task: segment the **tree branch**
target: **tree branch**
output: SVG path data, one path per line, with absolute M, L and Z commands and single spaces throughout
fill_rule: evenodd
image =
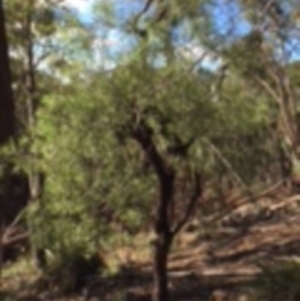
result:
M 134 139 L 138 142 L 150 161 L 155 171 L 156 176 L 157 176 L 160 188 L 160 196 L 156 206 L 155 229 L 156 233 L 166 233 L 170 234 L 170 225 L 168 217 L 168 213 L 169 207 L 173 200 L 174 186 L 175 173 L 173 169 L 167 165 L 166 161 L 163 157 L 158 151 L 152 139 L 152 131 L 147 125 L 144 120 L 140 120 L 140 121 L 133 129 L 131 134 Z
M 210 140 L 206 139 L 205 138 L 206 143 L 225 166 L 231 173 L 234 178 L 238 184 L 239 183 L 244 189 L 247 189 L 247 185 L 245 183 L 235 170 L 231 164 L 224 156 L 221 152 Z
M 177 224 L 174 228 L 172 232 L 172 235 L 175 236 L 184 226 L 187 223 L 191 216 L 194 211 L 197 201 L 202 194 L 202 187 L 201 178 L 199 174 L 200 173 L 195 172 L 194 177 L 194 190 L 192 195 L 190 199 L 186 209 L 185 214 L 181 220 Z
M 29 238 L 29 232 L 23 232 L 25 233 L 21 233 L 10 238 L 5 239 L 1 240 L 0 245 L 1 243 L 2 248 L 4 248 L 15 243 L 21 242 Z
M 287 110 L 284 103 L 283 104 L 283 100 L 274 90 L 266 81 L 257 76 L 254 76 L 254 80 L 268 93 L 277 104 L 279 107 L 280 112 L 282 117 L 281 119 L 282 123 L 282 130 L 285 137 L 289 139 L 288 143 L 290 147 L 292 146 L 294 138 L 294 132 L 289 121 Z

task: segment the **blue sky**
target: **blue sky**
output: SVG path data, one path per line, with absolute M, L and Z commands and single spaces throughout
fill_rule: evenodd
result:
M 71 8 L 77 11 L 78 15 L 82 21 L 88 24 L 93 22 L 94 18 L 93 9 L 93 5 L 96 3 L 108 1 L 113 2 L 116 15 L 121 24 L 129 18 L 133 13 L 137 13 L 142 10 L 144 4 L 142 1 L 132 0 L 65 0 L 65 3 Z M 111 58 L 106 58 L 107 61 L 113 61 L 114 56 L 123 53 L 130 49 L 130 45 L 132 45 L 133 41 L 128 35 L 124 35 L 120 30 L 116 29 L 107 30 L 99 29 L 99 38 L 96 42 L 96 46 L 95 48 L 97 60 L 102 61 L 101 55 L 102 53 Z M 193 41 L 185 47 L 186 55 L 191 58 L 194 56 L 195 58 L 200 57 L 204 50 L 200 45 Z M 103 51 L 103 46 L 109 49 L 109 51 Z M 112 63 L 108 63 L 109 66 Z
M 240 16 L 237 6 L 231 1 L 215 0 L 215 5 L 211 12 L 214 18 L 215 22 L 215 28 L 220 34 L 225 36 L 230 30 L 232 35 L 234 33 L 235 36 L 242 35 L 248 32 L 250 28 L 248 24 L 244 20 L 240 19 L 236 19 L 233 24 L 232 24 L 232 20 L 238 16 Z M 68 6 L 76 10 L 82 21 L 88 23 L 92 22 L 93 18 L 93 7 L 94 3 L 98 3 L 102 1 L 105 5 L 105 1 L 111 3 L 113 2 L 116 14 L 118 18 L 121 22 L 127 19 L 131 16 L 133 12 L 139 12 L 143 7 L 143 1 L 127 0 L 65 0 Z M 123 42 L 126 37 L 122 37 L 119 31 L 113 30 L 107 35 L 109 40 L 112 41 L 114 38 L 117 46 L 118 42 Z M 233 25 L 234 30 L 232 33 L 232 28 L 229 27 Z
M 215 4 L 211 12 L 214 19 L 215 24 L 215 28 L 220 34 L 228 37 L 228 33 L 234 36 L 241 36 L 247 34 L 251 28 L 249 24 L 246 20 L 242 18 L 242 15 L 238 6 L 235 1 L 216 0 L 214 3 Z
M 236 1 L 214 0 L 214 4 L 210 10 L 212 17 L 213 15 L 215 29 L 221 38 L 223 36 L 228 43 L 228 37 L 232 37 L 231 41 L 237 37 L 243 36 L 251 30 L 249 23 L 243 18 Z M 115 12 L 120 23 L 129 18 L 133 12 L 138 12 L 142 9 L 144 1 L 139 0 L 65 0 L 65 2 L 68 6 L 77 11 L 79 16 L 84 23 L 92 23 L 95 16 L 93 12 L 93 5 L 102 1 L 102 4 L 109 4 L 113 3 L 114 5 Z M 132 42 L 129 37 L 117 29 L 110 30 L 106 29 L 102 33 L 100 28 L 100 34 L 102 41 L 98 41 L 109 48 L 111 59 L 113 59 L 113 56 L 123 52 L 129 49 Z M 190 52 L 189 55 L 200 56 L 203 51 L 200 44 L 194 41 L 192 41 L 188 46 Z M 294 59 L 300 56 L 294 54 Z
M 76 10 L 83 21 L 90 22 L 93 17 L 93 7 L 95 3 L 109 4 L 113 3 L 116 12 L 119 19 L 127 19 L 133 12 L 137 12 L 141 9 L 143 5 L 143 1 L 125 0 L 65 0 L 64 3 L 68 6 Z
M 65 0 L 64 3 L 65 4 L 69 7 L 78 11 L 83 19 L 88 20 L 89 20 L 92 14 L 92 8 L 94 0 Z

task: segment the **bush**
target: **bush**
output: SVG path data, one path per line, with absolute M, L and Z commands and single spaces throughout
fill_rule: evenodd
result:
M 257 300 L 264 301 L 300 301 L 300 264 L 296 262 L 286 261 L 273 261 L 273 262 L 261 265 L 261 271 L 254 281 L 254 285 L 255 293 Z
M 99 254 L 95 254 L 88 256 L 84 256 L 82 253 L 74 251 L 52 262 L 45 270 L 45 274 L 49 280 L 52 285 L 58 285 L 59 289 L 65 293 L 77 291 L 81 289 L 87 285 L 90 278 L 98 275 L 105 268 L 105 264 L 103 259 Z

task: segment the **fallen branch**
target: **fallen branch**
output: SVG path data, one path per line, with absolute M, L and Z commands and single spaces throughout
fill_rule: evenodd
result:
M 277 210 L 281 209 L 287 206 L 293 204 L 291 203 L 299 202 L 300 200 L 300 195 L 295 195 L 293 196 L 288 198 L 278 204 L 276 204 L 272 206 L 269 207 L 269 209 L 272 213 L 273 212 Z
M 0 240 L 1 244 L 6 241 L 10 241 L 9 237 L 13 235 L 19 230 L 17 226 L 17 225 L 22 219 L 24 214 L 25 214 L 27 207 L 23 208 L 11 223 L 6 228 L 4 225 L 1 231 Z
M 249 203 L 249 201 L 255 202 L 261 198 L 269 195 L 274 191 L 280 187 L 282 186 L 285 181 L 285 179 L 282 179 L 270 187 L 267 188 L 255 195 L 253 195 L 246 197 L 243 199 L 237 204 L 236 204 L 227 210 L 216 217 L 215 217 L 210 221 L 213 222 L 217 222 L 229 216 L 232 212 Z
M 29 233 L 27 230 L 26 232 L 18 234 L 10 238 L 4 239 L 1 240 L 0 245 L 2 246 L 3 250 L 4 248 L 13 244 L 19 243 L 28 239 L 29 237 Z

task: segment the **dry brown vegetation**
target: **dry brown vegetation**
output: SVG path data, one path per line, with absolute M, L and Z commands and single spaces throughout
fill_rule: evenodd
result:
M 300 219 L 297 198 L 271 199 L 264 197 L 254 203 L 250 203 L 234 210 L 224 218 L 213 224 L 202 224 L 194 222 L 192 226 L 187 226 L 175 242 L 168 266 L 170 281 L 171 300 L 202 301 L 238 301 L 251 300 L 247 294 L 251 278 L 259 271 L 257 263 L 271 258 L 298 259 L 300 250 Z M 111 268 L 118 264 L 118 271 L 110 275 L 96 279 L 91 279 L 86 292 L 80 292 L 73 296 L 62 296 L 53 288 L 49 288 L 40 280 L 36 271 L 30 270 L 30 266 L 23 265 L 19 271 L 10 266 L 4 272 L 1 288 L 1 300 L 17 300 L 21 301 L 38 300 L 99 300 L 103 301 L 126 300 L 150 300 L 152 286 L 151 265 L 149 247 L 150 236 L 140 234 L 129 247 L 125 245 L 106 254 L 106 258 Z M 262 214 L 267 207 L 270 212 L 266 215 Z

